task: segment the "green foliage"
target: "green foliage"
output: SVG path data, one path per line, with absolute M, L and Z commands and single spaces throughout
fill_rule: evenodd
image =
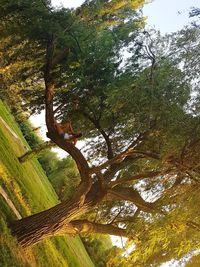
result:
M 57 167 L 59 160 L 56 153 L 51 151 L 51 150 L 48 149 L 43 152 L 42 153 L 38 158 L 38 160 L 40 163 L 45 172 L 48 177 L 54 172 Z
M 135 11 L 143 6 L 145 1 L 141 0 L 123 1 L 119 0 L 109 1 L 105 0 L 93 1 L 87 1 L 87 0 L 82 4 L 81 8 L 78 8 L 78 12 L 77 13 L 88 23 L 94 25 L 99 29 L 111 27 L 115 26 L 121 23 L 124 19 L 128 17 L 128 14 L 133 13 L 131 14 L 136 13 Z M 138 20 L 138 25 L 143 24 L 143 20 L 141 19 L 142 20 Z
M 43 169 L 48 177 L 51 174 L 57 169 L 58 163 L 60 161 L 57 156 L 57 154 L 49 149 L 45 149 L 42 153 L 41 151 L 40 154 L 38 156 L 36 155 Z M 42 139 L 34 132 L 33 131 L 33 127 L 29 121 L 24 121 L 26 122 L 20 122 L 19 125 L 22 132 L 31 149 L 33 150 L 39 146 L 40 145 L 44 143 Z
M 102 267 L 107 266 L 108 259 L 108 255 L 110 255 L 110 251 L 112 248 L 112 244 L 109 236 L 98 236 L 92 235 L 94 236 L 86 236 L 82 237 L 82 240 L 85 247 L 89 255 L 94 263 L 96 267 Z
M 73 160 L 69 157 L 68 157 L 61 160 L 59 160 L 55 161 L 55 165 L 54 166 L 49 174 L 49 179 L 58 195 L 61 200 L 65 200 L 71 197 L 75 191 L 76 188 L 80 181 L 80 176 L 77 168 L 76 165 Z
M 1 262 L 2 266 L 8 266 L 24 267 L 29 265 L 30 267 L 30 261 L 26 258 L 24 258 L 23 253 L 21 249 L 17 247 L 17 242 L 13 238 L 11 235 L 3 218 L 1 218 L 0 221 L 0 231 L 1 233 L 0 248 Z M 33 262 L 32 262 L 33 264 L 35 263 Z
M 50 39 L 55 38 L 55 57 L 59 57 L 62 53 L 61 59 L 54 71 L 54 77 L 59 88 L 58 93 L 58 97 L 62 93 L 70 90 L 77 86 L 79 87 L 78 94 L 81 92 L 82 88 L 90 89 L 90 84 L 95 84 L 93 80 L 101 78 L 97 83 L 104 87 L 106 83 L 112 81 L 113 75 L 120 60 L 116 60 L 117 56 L 116 52 L 121 50 L 122 47 L 130 42 L 129 34 L 142 27 L 139 23 L 142 19 L 141 15 L 136 13 L 135 9 L 142 6 L 144 1 L 113 1 L 113 3 L 106 1 L 99 1 L 98 5 L 95 1 L 86 2 L 77 13 L 72 10 L 64 9 L 58 9 L 54 10 L 47 1 L 35 1 L 33 5 L 24 0 L 19 2 L 11 1 L 7 4 L 2 0 L 2 22 L 0 26 L 5 35 L 0 47 L 0 51 L 3 55 L 1 72 L 3 76 L 2 94 L 12 106 L 16 105 L 24 110 L 29 110 L 29 112 L 36 112 L 44 108 L 44 102 L 41 79 L 44 65 L 46 44 Z M 117 20 L 117 24 L 113 28 L 105 25 L 102 29 L 97 32 L 95 25 L 88 25 L 88 20 L 85 21 L 85 10 L 87 14 L 89 7 L 88 19 L 92 21 L 94 13 L 91 12 L 91 6 L 96 9 L 99 14 L 102 13 L 97 20 L 100 25 L 110 19 L 108 13 L 104 14 L 109 7 L 113 21 Z M 11 90 L 17 93 L 18 101 L 9 97 L 11 94 Z M 91 72 L 96 73 L 94 78 L 90 82 Z M 118 22 L 120 12 L 123 15 Z M 13 36 L 13 32 L 19 34 Z M 93 70 L 94 66 L 97 70 Z M 129 17 L 128 21 L 125 20 Z
M 94 235 L 90 236 L 88 235 L 83 237 L 82 238 L 82 239 L 87 251 L 90 256 L 96 267 L 105 267 L 103 266 L 109 267 L 113 267 L 117 266 L 118 267 L 122 267 L 126 266 L 130 267 L 132 266 L 131 261 L 129 262 L 126 256 L 123 255 L 125 250 L 116 246 L 113 246 L 111 242 L 110 237 L 106 236 L 98 235 Z

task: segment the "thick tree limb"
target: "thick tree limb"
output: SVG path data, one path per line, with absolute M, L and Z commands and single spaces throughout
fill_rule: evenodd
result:
M 13 234 L 17 237 L 19 243 L 24 247 L 32 245 L 37 243 L 51 236 L 60 235 L 62 229 L 68 225 L 69 225 L 70 221 L 74 219 L 89 210 L 92 203 L 88 202 L 80 207 L 78 202 L 74 198 L 69 201 L 65 201 L 51 208 L 21 219 L 13 222 L 10 226 Z
M 128 230 L 124 229 L 108 224 L 100 224 L 91 222 L 87 220 L 76 220 L 71 222 L 72 226 L 76 229 L 76 233 L 80 234 L 83 233 L 93 233 L 106 234 L 118 236 L 129 237 L 130 239 L 131 235 L 126 231 Z
M 105 190 L 105 181 L 104 177 L 101 172 L 97 172 L 96 175 L 98 179 L 98 182 L 100 190 L 103 191 Z
M 157 210 L 154 204 L 155 203 L 146 202 L 140 195 L 137 190 L 131 188 L 127 188 L 117 187 L 111 190 L 108 190 L 108 193 L 106 197 L 106 200 L 120 200 L 129 201 L 134 204 L 140 209 L 146 212 L 161 212 Z
M 109 187 L 113 188 L 114 187 L 117 185 L 126 183 L 145 178 L 152 178 L 163 174 L 163 172 L 159 171 L 150 171 L 152 172 L 148 172 L 142 173 L 128 177 L 123 177 L 115 181 L 111 181 L 109 184 Z

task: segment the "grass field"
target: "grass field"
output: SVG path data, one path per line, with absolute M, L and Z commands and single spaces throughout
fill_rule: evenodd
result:
M 0 119 L 0 184 L 14 204 L 17 209 L 23 217 L 43 210 L 51 207 L 58 203 L 58 199 L 56 194 L 48 180 L 40 165 L 36 159 L 26 163 L 20 164 L 17 157 L 23 154 L 29 147 L 15 121 L 4 104 L 0 100 L 0 116 L 12 130 L 10 131 Z M 11 234 L 7 225 L 11 221 L 15 219 L 15 215 L 0 195 L 0 267 L 16 267 L 21 266 L 54 267 L 94 267 L 79 237 L 60 237 L 54 238 L 44 241 L 39 244 L 25 250 L 19 247 L 15 239 Z

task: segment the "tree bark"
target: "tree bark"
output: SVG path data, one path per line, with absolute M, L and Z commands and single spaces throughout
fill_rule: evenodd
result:
M 83 200 L 82 190 L 77 190 L 71 200 L 64 201 L 53 207 L 49 209 L 13 222 L 10 226 L 12 234 L 16 236 L 18 241 L 21 246 L 25 247 L 33 245 L 47 238 L 54 236 L 70 234 L 76 234 L 78 233 L 74 226 L 71 222 L 87 212 L 95 206 L 101 201 L 104 196 L 105 192 L 99 192 L 97 183 L 93 185 L 87 195 Z
M 128 237 L 130 237 L 130 235 L 127 231 L 126 229 L 121 228 L 114 226 L 110 224 L 100 224 L 88 221 L 89 220 L 74 220 L 76 221 L 72 221 L 71 224 L 76 231 L 80 234 L 88 233 L 90 234 L 94 233 L 119 236 Z
M 14 222 L 10 226 L 12 234 L 16 236 L 18 241 L 21 246 L 25 247 L 33 245 L 47 238 L 52 236 L 61 235 L 69 233 L 75 233 L 70 226 L 70 221 L 74 219 L 87 211 L 90 207 L 91 203 L 89 203 L 82 205 L 75 200 L 67 202 L 63 202 L 49 209 L 30 216 Z M 66 229 L 69 228 L 67 233 Z

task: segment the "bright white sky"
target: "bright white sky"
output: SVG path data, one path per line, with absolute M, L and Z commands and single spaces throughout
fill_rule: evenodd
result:
M 84 1 L 82 0 L 51 0 L 52 5 L 54 6 L 58 6 L 58 7 L 62 5 L 65 7 L 71 8 L 75 8 L 81 5 Z
M 179 30 L 191 20 L 188 17 L 188 13 L 191 7 L 200 7 L 200 1 L 198 0 L 155 0 L 150 3 L 146 5 L 145 4 L 143 11 L 145 16 L 148 16 L 148 23 L 150 26 L 154 26 L 155 28 L 159 30 L 163 33 L 167 33 Z

